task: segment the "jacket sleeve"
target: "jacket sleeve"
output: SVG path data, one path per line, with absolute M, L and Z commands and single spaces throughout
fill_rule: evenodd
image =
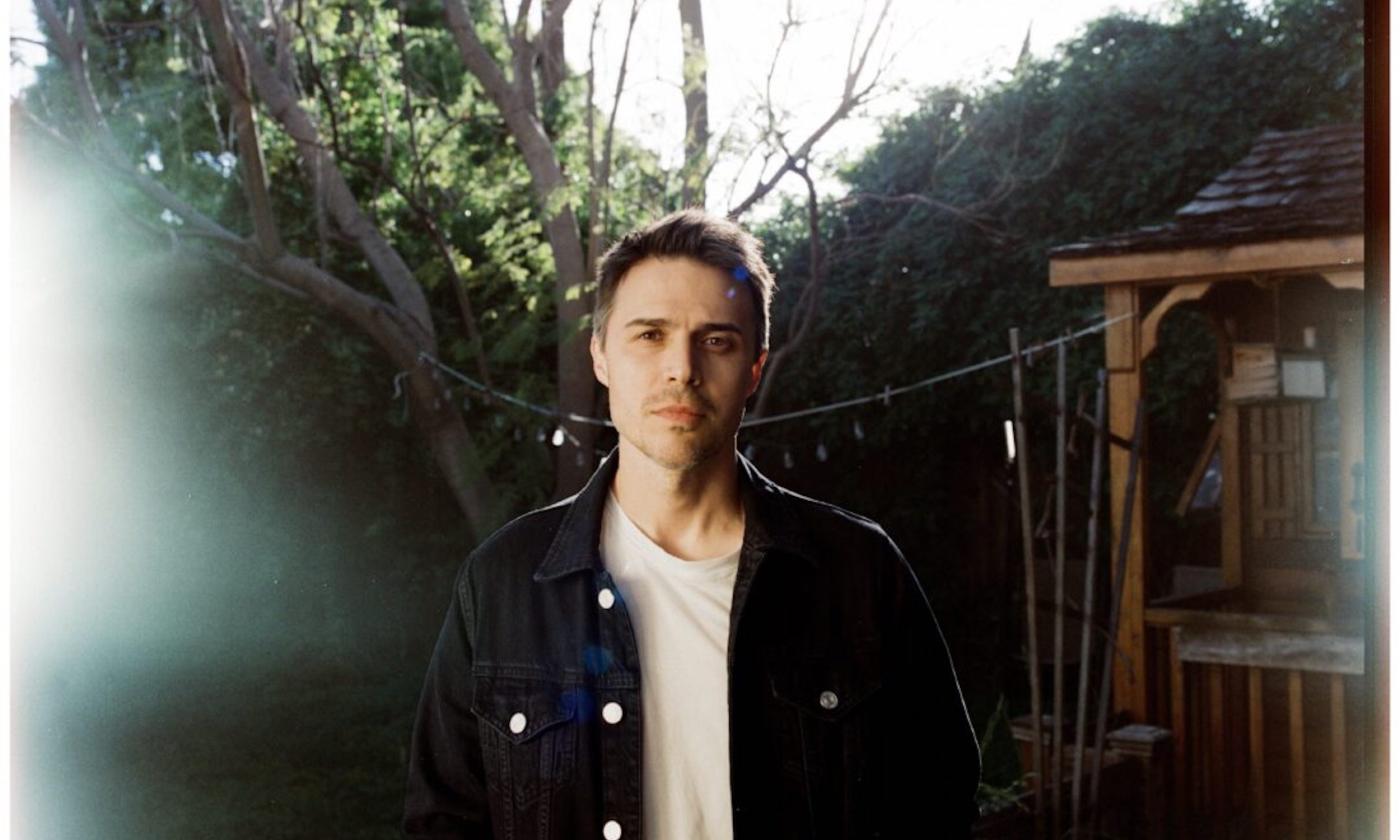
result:
M 977 739 L 970 721 L 945 640 L 920 583 L 901 551 L 890 541 L 897 563 L 893 610 L 894 700 L 898 720 L 907 722 L 892 747 L 895 755 L 889 778 L 897 779 L 896 786 L 903 789 L 894 801 L 907 803 L 915 811 L 906 815 L 905 825 L 927 825 L 937 837 L 968 838 L 977 815 L 976 794 L 980 782 L 981 758 Z
M 471 628 L 474 597 L 471 582 L 471 557 L 458 574 L 449 608 L 428 668 L 412 733 L 403 829 L 406 836 L 463 840 L 467 838 L 490 838 L 491 830 L 477 720 L 472 712 L 473 693 Z

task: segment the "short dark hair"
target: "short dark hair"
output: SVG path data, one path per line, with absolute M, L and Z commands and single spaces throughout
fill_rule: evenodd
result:
M 592 320 L 593 335 L 602 339 L 618 285 L 631 268 L 647 257 L 686 257 L 719 269 L 739 280 L 748 288 L 753 302 L 757 326 L 755 358 L 768 347 L 771 303 L 777 283 L 763 259 L 761 242 L 733 221 L 697 208 L 689 208 L 675 212 L 625 235 L 611 246 L 599 261 L 596 274 L 597 288 Z

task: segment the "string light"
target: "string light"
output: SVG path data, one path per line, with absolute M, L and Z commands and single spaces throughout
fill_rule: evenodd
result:
M 908 385 L 893 387 L 887 384 L 879 393 L 764 417 L 747 418 L 740 423 L 742 429 L 811 416 L 878 401 L 889 407 L 892 402 L 892 397 L 968 375 L 1009 362 L 1012 357 L 1009 353 L 931 376 Z M 607 428 L 615 427 L 611 421 L 558 410 L 530 402 L 487 386 L 467 376 L 424 351 L 419 353 L 419 360 L 430 365 L 482 394 L 545 416 Z M 1102 331 L 1122 320 L 1133 317 L 1133 313 L 1125 313 L 1021 350 L 1028 365 L 1032 364 L 1036 355 L 1062 343 L 1072 343 L 1083 336 Z M 554 432 L 555 446 L 562 446 L 561 435 L 580 447 L 580 442 L 561 425 Z M 866 434 L 857 418 L 853 423 L 853 434 L 858 441 L 864 440 Z M 401 396 L 401 383 L 406 371 L 395 375 L 395 397 Z M 495 415 L 496 428 L 504 428 L 506 421 L 501 415 Z M 537 437 L 541 443 L 546 439 L 546 431 L 540 430 Z M 523 437 L 518 427 L 513 435 L 518 442 Z M 463 404 L 464 410 L 469 406 L 470 398 L 466 397 Z M 787 453 L 785 461 L 792 457 Z

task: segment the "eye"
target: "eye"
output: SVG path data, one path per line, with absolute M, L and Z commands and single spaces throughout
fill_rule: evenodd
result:
M 728 349 L 732 344 L 731 340 L 728 336 L 722 335 L 709 336 L 704 339 L 704 343 L 716 349 Z
M 660 331 L 656 329 L 648 329 L 638 334 L 637 338 L 647 341 L 660 337 Z

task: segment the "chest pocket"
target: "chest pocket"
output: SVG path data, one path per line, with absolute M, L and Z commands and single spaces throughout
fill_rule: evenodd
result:
M 770 671 L 771 686 L 779 720 L 775 733 L 783 772 L 803 800 L 809 821 L 807 835 L 816 838 L 845 838 L 870 836 L 873 809 L 881 780 L 881 755 L 883 748 L 883 727 L 899 725 L 895 721 L 881 721 L 881 679 L 877 656 L 850 656 L 842 653 L 829 659 L 771 663 Z
M 562 680 L 495 673 L 477 670 L 472 710 L 481 722 L 483 757 L 487 773 L 488 794 L 508 810 L 524 810 L 571 780 L 574 774 L 578 744 L 578 727 L 574 724 L 588 696 L 581 685 Z

